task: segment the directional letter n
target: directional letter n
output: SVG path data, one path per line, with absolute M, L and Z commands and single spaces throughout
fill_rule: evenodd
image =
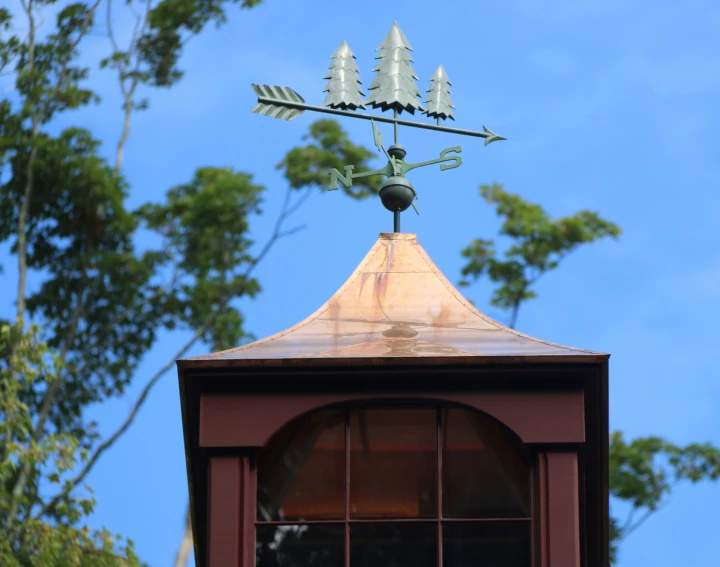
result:
M 344 166 L 344 175 L 340 173 L 337 169 L 332 168 L 328 170 L 330 175 L 330 182 L 328 190 L 338 190 L 338 181 L 340 181 L 344 186 L 348 188 L 352 186 L 352 171 L 354 168 L 353 164 L 348 166 Z

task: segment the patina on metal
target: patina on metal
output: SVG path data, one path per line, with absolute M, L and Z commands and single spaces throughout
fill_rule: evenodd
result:
M 405 174 L 413 169 L 440 163 L 442 171 L 458 167 L 462 161 L 458 154 L 462 151 L 460 146 L 453 146 L 442 151 L 439 158 L 417 163 L 409 163 L 404 160 L 407 151 L 398 143 L 398 126 L 407 126 L 481 138 L 485 138 L 485 144 L 505 139 L 484 126 L 482 132 L 444 127 L 440 120 L 455 119 L 453 112 L 455 106 L 450 97 L 450 80 L 443 66 L 439 65 L 430 78 L 425 107 L 420 102 L 421 94 L 416 84 L 418 78 L 412 66 L 411 46 L 395 21 L 377 50 L 377 63 L 373 70 L 377 74 L 368 88 L 369 94 L 363 102 L 359 67 L 355 62 L 356 56 L 344 40 L 332 55 L 329 70 L 325 77 L 329 82 L 324 90 L 327 94 L 323 106 L 308 105 L 296 91 L 288 87 L 252 84 L 259 99 L 252 112 L 284 120 L 292 120 L 307 110 L 311 111 L 371 120 L 375 145 L 388 158 L 388 163 L 378 170 L 353 173 L 354 165 L 345 166 L 342 173 L 335 169 L 329 169 L 330 180 L 328 190 L 337 190 L 340 184 L 351 188 L 354 179 L 382 174 L 388 178 L 382 185 L 379 194 L 383 205 L 394 214 L 394 232 L 400 232 L 400 213 L 411 206 L 419 213 L 414 201 L 418 198 L 417 192 Z M 375 122 L 391 123 L 394 127 L 394 142 L 387 151 L 383 146 L 380 133 Z M 417 111 L 436 120 L 436 125 L 400 119 L 399 115 L 404 111 L 413 114 Z M 393 118 L 354 112 L 358 109 L 365 109 L 366 105 L 383 112 L 393 110 Z

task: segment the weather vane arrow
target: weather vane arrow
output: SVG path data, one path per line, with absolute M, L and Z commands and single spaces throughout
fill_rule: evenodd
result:
M 325 77 L 329 82 L 324 90 L 327 94 L 323 106 L 308 105 L 296 91 L 288 87 L 251 84 L 259 100 L 253 109 L 254 113 L 290 121 L 306 111 L 371 120 L 375 145 L 389 160 L 382 169 L 354 173 L 354 165 L 345 166 L 342 173 L 335 169 L 329 169 L 329 190 L 338 189 L 340 183 L 347 187 L 351 186 L 354 179 L 382 174 L 388 178 L 381 186 L 379 194 L 384 206 L 394 213 L 394 231 L 400 232 L 400 213 L 412 205 L 417 212 L 414 202 L 418 193 L 404 175 L 411 170 L 440 163 L 441 170 L 453 169 L 462 164 L 460 145 L 442 150 L 439 158 L 417 163 L 405 162 L 406 151 L 398 142 L 398 127 L 403 126 L 444 132 L 485 139 L 485 146 L 493 142 L 506 139 L 484 126 L 481 132 L 441 126 L 441 120 L 455 120 L 453 112 L 455 107 L 450 97 L 451 82 L 443 66 L 439 66 L 431 77 L 425 108 L 418 99 L 422 97 L 416 85 L 417 77 L 412 67 L 411 46 L 397 24 L 393 23 L 386 37 L 377 49 L 377 63 L 373 70 L 377 74 L 368 88 L 370 92 L 365 99 L 354 54 L 344 40 L 330 58 L 332 62 Z M 382 138 L 375 122 L 394 124 L 394 143 L 386 150 L 382 144 Z M 404 111 L 414 115 L 416 110 L 430 118 L 436 118 L 436 124 L 400 119 L 399 115 Z M 382 111 L 393 110 L 393 118 L 356 112 L 357 109 L 365 109 L 366 105 Z
M 251 84 L 258 97 L 258 102 L 253 109 L 253 113 L 259 114 L 289 121 L 301 115 L 305 110 L 329 114 L 417 128 L 475 137 L 484 138 L 486 146 L 492 142 L 506 140 L 506 138 L 496 134 L 484 125 L 483 132 L 441 126 L 413 121 L 341 110 L 306 104 L 301 96 L 295 91 L 288 87 Z

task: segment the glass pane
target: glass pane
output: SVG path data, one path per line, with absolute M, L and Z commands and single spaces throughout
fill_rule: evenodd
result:
M 389 522 L 387 523 L 370 523 L 352 524 L 350 528 L 350 563 L 352 567 L 437 567 L 437 524 L 433 522 L 415 522 L 411 523 L 399 522 Z
M 280 431 L 258 455 L 257 519 L 261 521 L 344 519 L 345 459 L 344 411 L 322 411 L 303 418 Z
M 350 518 L 372 518 L 435 517 L 437 506 L 437 442 L 436 413 L 434 409 L 381 409 L 355 411 L 351 412 L 350 429 Z
M 344 549 L 345 529 L 344 524 L 325 525 L 321 524 L 311 524 L 309 525 L 258 525 L 256 529 L 256 567 L 344 567 Z
M 531 567 L 530 521 L 524 522 L 505 522 L 501 524 L 485 522 L 446 522 L 443 527 L 443 567 Z
M 449 409 L 441 412 L 444 423 L 443 458 L 443 517 L 470 518 L 489 518 L 530 517 L 529 503 L 530 473 L 528 463 L 520 456 L 518 444 L 494 420 L 482 414 L 462 409 Z

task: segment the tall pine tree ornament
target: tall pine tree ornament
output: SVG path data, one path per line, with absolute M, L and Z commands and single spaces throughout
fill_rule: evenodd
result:
M 422 96 L 415 82 L 417 78 L 411 65 L 413 61 L 410 54 L 412 48 L 395 21 L 384 40 L 377 49 L 378 53 L 376 57 L 378 62 L 374 69 L 377 74 L 368 89 L 371 91 L 365 102 L 373 108 L 379 108 L 383 111 L 393 109 L 397 115 L 404 110 L 412 114 L 417 110 L 422 112 L 423 108 L 418 98 Z
M 447 74 L 442 65 L 439 66 L 429 80 L 431 84 L 427 91 L 428 95 L 425 102 L 427 106 L 424 112 L 428 117 L 437 119 L 437 123 L 440 124 L 440 119 L 445 120 L 449 118 L 455 121 L 452 111 L 455 107 L 450 97 L 451 92 L 450 89 L 451 83 Z
M 328 92 L 323 105 L 334 109 L 349 110 L 364 109 L 365 106 L 362 99 L 365 94 L 360 87 L 359 70 L 355 62 L 355 56 L 347 42 L 343 41 L 336 51 L 331 56 L 332 62 L 329 68 L 330 70 L 324 78 L 330 80 L 323 92 Z

